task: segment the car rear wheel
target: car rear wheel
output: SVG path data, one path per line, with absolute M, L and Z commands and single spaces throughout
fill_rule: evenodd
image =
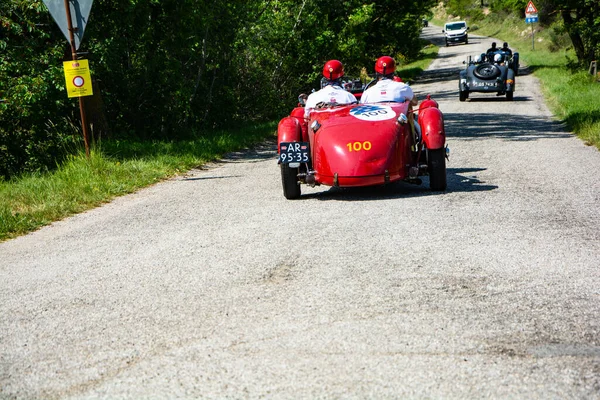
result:
M 512 101 L 513 99 L 513 93 L 515 93 L 511 91 L 506 93 L 506 97 L 508 101 Z
M 433 150 L 428 150 L 428 155 L 427 155 L 430 184 L 430 189 L 433 191 L 442 191 L 446 190 L 447 185 L 446 172 L 446 167 L 445 148 Z
M 281 173 L 283 189 L 284 196 L 288 199 L 295 199 L 299 198 L 301 194 L 301 190 L 298 177 L 299 168 L 292 168 L 285 164 L 280 164 Z

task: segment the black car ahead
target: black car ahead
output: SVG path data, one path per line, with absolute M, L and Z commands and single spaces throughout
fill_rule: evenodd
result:
M 466 68 L 460 72 L 459 85 L 459 100 L 464 101 L 469 97 L 469 93 L 474 92 L 495 93 L 498 95 L 506 95 L 507 100 L 512 101 L 515 88 L 515 78 L 518 74 L 519 62 L 519 54 L 498 50 L 498 51 L 480 55 L 474 62 L 469 55 L 466 65 Z

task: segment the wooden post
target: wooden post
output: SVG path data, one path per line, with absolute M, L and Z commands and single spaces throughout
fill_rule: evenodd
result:
M 64 0 L 70 40 L 70 44 L 71 50 L 72 60 L 77 60 L 78 56 L 77 55 L 74 36 L 74 29 L 72 24 L 71 13 L 70 9 L 69 0 Z M 83 100 L 80 95 L 79 100 L 80 116 L 81 116 L 83 136 L 84 140 L 85 148 L 87 158 L 91 157 L 90 156 L 90 151 L 89 136 L 85 111 Z

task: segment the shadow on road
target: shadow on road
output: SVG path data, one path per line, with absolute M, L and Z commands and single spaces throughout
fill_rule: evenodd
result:
M 272 158 L 277 154 L 277 144 L 276 137 L 262 142 L 251 148 L 246 149 L 226 154 L 222 159 L 216 161 L 216 163 L 257 162 Z
M 495 115 L 478 113 L 474 114 L 470 113 L 466 114 L 458 113 L 445 113 L 444 118 L 446 134 L 448 138 L 458 138 L 468 140 L 478 140 L 494 138 L 515 141 L 533 141 L 543 139 L 565 139 L 573 136 L 565 131 L 565 127 L 564 123 L 558 121 L 550 120 L 546 117 L 539 117 L 508 114 L 499 114 Z M 467 103 L 464 107 L 468 107 Z
M 447 81 L 456 80 L 457 84 L 457 92 L 458 90 L 458 84 L 459 74 L 462 68 L 456 67 L 447 68 L 430 70 L 425 71 L 417 78 L 415 78 L 415 82 L 421 84 L 425 84 L 442 82 Z
M 495 190 L 499 187 L 495 185 L 489 185 L 477 178 L 476 172 L 485 171 L 485 168 L 447 168 L 447 190 L 444 192 L 432 192 L 429 188 L 429 182 L 428 177 L 423 177 L 423 183 L 420 185 L 415 185 L 404 182 L 396 182 L 386 185 L 368 187 L 346 188 L 340 188 L 323 186 L 323 191 L 317 193 L 303 194 L 301 198 L 308 199 L 312 198 L 323 201 L 375 201 L 379 200 L 408 198 L 432 196 L 441 196 L 447 193 L 460 192 L 475 192 Z
M 187 177 L 185 176 L 178 180 L 185 181 L 199 181 L 206 180 L 225 179 L 238 178 L 243 177 L 240 175 L 230 175 L 226 176 L 212 176 L 192 177 Z

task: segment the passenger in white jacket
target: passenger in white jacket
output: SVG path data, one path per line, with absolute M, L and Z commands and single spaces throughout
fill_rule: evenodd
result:
M 324 64 L 323 75 L 328 84 L 321 89 L 309 95 L 305 104 L 305 117 L 308 117 L 311 111 L 320 103 L 335 105 L 341 105 L 357 103 L 356 97 L 351 93 L 345 90 L 341 85 L 340 79 L 344 76 L 344 71 L 343 64 L 337 60 L 331 60 Z
M 394 102 L 401 102 L 410 101 L 411 106 L 417 105 L 418 101 L 409 85 L 394 80 L 394 74 L 396 69 L 396 65 L 394 59 L 388 56 L 383 56 L 376 60 L 375 67 L 376 75 L 378 80 L 376 84 L 371 87 L 364 92 L 361 97 L 361 103 Z

